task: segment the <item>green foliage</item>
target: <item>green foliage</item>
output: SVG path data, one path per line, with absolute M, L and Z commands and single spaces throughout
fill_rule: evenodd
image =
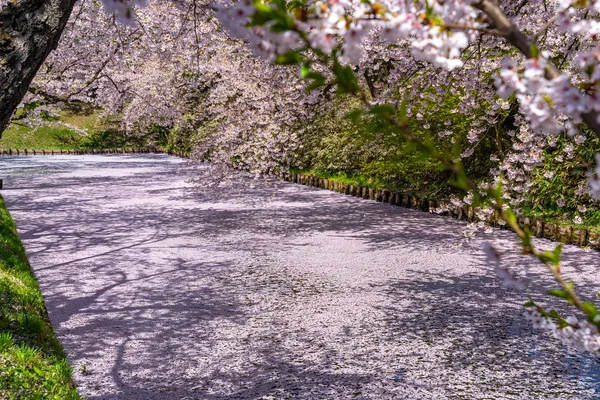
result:
M 334 180 L 334 181 L 351 185 L 371 188 L 376 189 L 381 189 L 386 187 L 386 183 L 380 179 L 358 174 L 351 174 L 344 172 L 328 172 L 321 170 L 303 169 L 293 168 L 291 172 L 297 172 L 309 176 L 315 176 L 319 178 Z
M 294 65 L 299 63 L 302 61 L 302 57 L 300 51 L 296 50 L 292 50 L 278 56 L 275 60 L 276 63 L 282 65 Z
M 65 127 L 49 126 L 45 126 L 37 128 L 32 128 L 14 122 L 8 129 L 4 131 L 0 140 L 0 148 L 25 149 L 46 149 L 50 150 L 69 149 L 73 148 L 73 144 L 80 140 L 83 135 L 73 130 Z
M 196 126 L 197 123 L 195 114 L 188 114 L 184 116 L 185 125 L 178 125 L 168 130 L 163 139 L 156 141 L 159 145 L 169 149 L 176 150 L 191 151 L 194 145 L 195 138 L 198 134 L 198 130 Z
M 299 153 L 299 166 L 330 176 L 345 174 L 371 182 L 378 181 L 385 187 L 393 190 L 439 198 L 452 196 L 465 186 L 466 179 L 458 180 L 440 162 L 429 156 L 436 154 L 452 159 L 458 143 L 466 141 L 472 118 L 467 118 L 453 111 L 461 99 L 457 96 L 448 96 L 443 105 L 423 103 L 424 114 L 435 115 L 435 119 L 426 121 L 429 126 L 413 117 L 406 117 L 405 102 L 399 101 L 398 108 L 388 105 L 375 106 L 366 111 L 357 98 L 341 95 L 323 104 L 303 136 L 303 148 Z M 487 177 L 491 166 L 490 155 L 497 152 L 496 138 L 491 128 L 489 134 L 485 134 L 476 148 L 476 155 L 464 161 L 464 176 L 477 181 Z M 447 138 L 440 138 L 437 133 L 448 129 L 448 123 L 459 138 L 453 143 Z M 410 131 L 420 141 L 409 140 L 405 131 Z
M 44 124 L 38 127 L 29 127 L 18 119 L 13 122 L 0 138 L 0 148 L 48 150 L 118 148 L 155 144 L 179 150 L 189 150 L 189 144 L 185 141 L 191 136 L 187 132 L 183 135 L 180 128 L 153 126 L 143 135 L 131 135 L 121 129 L 118 117 L 109 119 L 101 117 L 101 110 L 93 109 L 75 104 L 68 104 L 60 114 L 60 118 L 53 117 L 43 118 Z
M 13 221 L 5 207 L 4 202 L 0 196 L 0 379 L 0 399 L 80 399 L 71 379 L 71 369 L 68 365 L 62 348 L 55 336 L 47 316 L 44 301 L 37 282 L 29 265 Z
M 260 2 L 255 2 L 256 10 L 252 17 L 250 24 L 252 26 L 264 25 L 264 24 L 269 23 L 270 29 L 274 32 L 283 32 L 291 30 L 294 25 L 293 21 L 287 11 L 287 6 L 285 0 L 272 0 L 271 5 L 267 5 Z
M 332 70 L 336 77 L 336 79 L 338 94 L 344 94 L 348 93 L 351 94 L 358 93 L 359 87 L 358 80 L 350 66 L 344 66 L 339 63 L 337 59 L 334 59 L 333 69 Z
M 38 149 L 53 150 L 83 148 L 116 148 L 134 144 L 124 133 L 117 128 L 116 121 L 107 120 L 100 117 L 100 111 L 96 109 L 83 108 L 69 105 L 61 113 L 59 119 L 53 117 L 43 118 L 44 124 L 38 127 L 31 127 L 24 124 L 21 120 L 17 119 L 4 131 L 0 140 L 0 148 L 23 149 Z
M 71 142 L 73 148 L 99 149 L 106 148 L 122 148 L 134 145 L 138 145 L 140 143 L 135 143 L 130 140 L 128 136 L 121 131 L 117 130 L 101 130 L 92 132 L 87 136 Z

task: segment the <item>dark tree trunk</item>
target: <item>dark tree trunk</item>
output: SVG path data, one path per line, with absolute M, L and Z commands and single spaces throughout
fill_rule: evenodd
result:
M 21 101 L 38 70 L 50 52 L 56 47 L 70 15 L 76 0 L 17 0 L 8 3 L 0 12 L 0 135 L 6 128 L 14 111 Z

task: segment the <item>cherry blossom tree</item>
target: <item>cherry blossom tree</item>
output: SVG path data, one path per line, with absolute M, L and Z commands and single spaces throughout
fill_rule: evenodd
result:
M 354 94 L 363 101 L 366 114 L 378 121 L 380 130 L 412 142 L 426 154 L 438 160 L 456 174 L 458 186 L 470 192 L 471 201 L 479 205 L 484 198 L 492 201 L 492 207 L 517 234 L 522 241 L 523 252 L 534 256 L 545 265 L 561 287 L 550 292 L 574 305 L 583 314 L 583 320 L 567 318 L 529 302 L 534 311 L 528 314 L 536 326 L 552 330 L 556 336 L 578 348 L 596 352 L 600 350 L 600 318 L 596 305 L 580 299 L 572 285 L 563 278 L 560 267 L 560 246 L 549 252 L 540 250 L 532 243 L 531 233 L 518 226 L 515 212 L 507 202 L 517 205 L 527 190 L 527 174 L 539 165 L 542 148 L 553 144 L 564 131 L 578 143 L 585 141 L 586 132 L 600 135 L 598 90 L 600 86 L 598 40 L 600 2 L 590 1 L 502 2 L 489 0 L 419 1 L 340 1 L 276 2 L 243 1 L 221 9 L 221 21 L 234 34 L 246 39 L 256 52 L 278 63 L 301 65 L 301 74 L 310 82 L 309 88 L 321 87 L 329 83 L 337 86 L 338 92 Z M 445 152 L 414 134 L 407 120 L 414 114 L 419 120 L 425 117 L 412 106 L 419 90 L 429 89 L 425 97 L 441 96 L 453 87 L 458 87 L 465 105 L 485 104 L 488 115 L 484 122 L 495 125 L 515 103 L 514 125 L 520 127 L 515 139 L 515 151 L 500 160 L 492 182 L 478 186 L 466 176 L 460 159 L 471 156 L 473 149 L 467 149 L 459 156 Z M 382 62 L 388 65 L 403 67 L 394 72 L 386 72 L 384 77 L 407 82 L 406 75 L 418 75 L 409 82 L 418 86 L 412 95 L 391 103 L 385 96 L 385 88 L 373 81 L 373 71 L 381 70 Z M 501 264 L 501 256 L 490 244 L 485 249 L 489 262 L 507 285 L 521 286 L 509 269 Z M 599 198 L 600 185 L 595 175 L 590 182 L 593 197 Z M 474 144 L 484 128 L 480 125 L 473 128 L 469 140 Z M 508 181 L 513 184 L 507 191 L 502 184 Z M 573 149 L 570 145 L 564 147 L 567 153 Z
M 50 53 L 57 45 L 77 0 L 0 0 L 0 89 L 0 135 L 8 125 L 15 110 L 21 102 L 38 70 Z M 104 4 L 109 14 L 117 15 L 123 23 L 132 23 L 134 14 L 133 7 L 144 4 L 143 0 L 104 0 Z
M 379 129 L 377 134 L 414 144 L 420 151 L 436 160 L 455 175 L 457 186 L 469 193 L 462 201 L 479 206 L 482 219 L 497 213 L 520 237 L 523 251 L 543 263 L 561 287 L 550 292 L 576 306 L 582 318 L 566 318 L 531 301 L 528 317 L 540 328 L 552 330 L 557 337 L 579 348 L 594 352 L 600 350 L 600 317 L 595 305 L 582 299 L 560 271 L 560 246 L 546 252 L 533 245 L 530 232 L 519 227 L 516 218 L 542 162 L 544 151 L 560 142 L 566 159 L 593 135 L 600 136 L 599 63 L 598 39 L 600 2 L 593 0 L 504 1 L 484 0 L 407 0 L 221 1 L 211 4 L 193 0 L 139 2 L 105 0 L 102 7 L 90 0 L 79 1 L 57 51 L 44 64 L 29 92 L 50 102 L 83 101 L 100 106 L 105 112 L 121 116 L 124 127 L 133 134 L 143 134 L 154 126 L 188 130 L 196 143 L 196 157 L 210 160 L 219 180 L 235 169 L 257 174 L 278 174 L 293 163 L 294 150 L 300 146 L 302 131 L 330 91 L 357 97 L 363 105 L 353 117 Z M 10 100 L 1 99 L 0 129 L 13 111 L 58 36 L 74 3 L 63 2 L 53 36 L 40 38 L 35 64 L 23 73 L 23 62 L 0 64 L 0 83 L 13 82 Z M 0 47 L 8 55 L 21 31 L 6 26 L 26 10 L 34 15 L 59 2 L 3 2 L 0 21 L 9 38 L 0 37 Z M 464 164 L 476 155 L 477 146 L 490 131 L 496 136 L 496 153 L 489 158 L 493 164 L 488 181 L 475 183 L 465 171 Z M 489 263 L 508 286 L 523 286 L 491 243 L 484 248 Z M 437 122 L 442 106 L 449 97 L 460 100 L 453 111 L 457 117 Z M 594 198 L 600 198 L 600 179 L 596 170 L 587 185 Z M 456 126 L 458 119 L 469 120 L 469 130 Z M 413 121 L 419 121 L 422 132 L 415 132 Z M 430 133 L 433 123 L 439 130 Z
M 305 94 L 303 82 L 291 68 L 273 65 L 253 56 L 242 41 L 232 38 L 221 27 L 208 4 L 197 1 L 154 1 L 137 10 L 130 24 L 121 24 L 117 16 L 106 12 L 105 7 L 90 0 L 78 2 L 57 50 L 47 59 L 30 88 L 30 94 L 26 100 L 59 105 L 74 101 L 86 103 L 100 108 L 104 114 L 117 116 L 128 134 L 144 137 L 156 127 L 169 131 L 185 132 L 195 144 L 195 157 L 212 161 L 213 168 L 205 170 L 211 173 L 214 183 L 224 178 L 233 170 L 245 170 L 257 175 L 279 174 L 293 163 L 293 150 L 300 145 L 298 129 L 309 117 L 319 97 L 319 93 Z

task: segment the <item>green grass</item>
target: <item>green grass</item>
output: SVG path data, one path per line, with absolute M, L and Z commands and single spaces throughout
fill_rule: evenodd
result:
M 54 399 L 61 400 L 80 399 L 71 378 L 72 370 L 68 363 L 64 352 L 53 331 L 47 315 L 43 297 L 25 254 L 13 221 L 0 195 L 0 373 L 0 399 Z
M 316 169 L 304 169 L 292 168 L 290 172 L 294 172 L 310 176 L 315 176 L 319 178 L 333 180 L 333 181 L 350 185 L 365 187 L 378 190 L 387 190 L 424 198 L 437 199 L 444 199 L 450 197 L 450 195 L 443 195 L 444 191 L 440 189 L 436 182 L 424 186 L 419 190 L 411 190 L 399 188 L 395 185 L 388 182 L 384 179 L 357 173 L 335 172 L 334 173 Z
M 309 176 L 315 176 L 323 179 L 327 179 L 346 184 L 366 187 L 374 189 L 390 189 L 383 182 L 382 180 L 370 178 L 366 176 L 357 174 L 352 174 L 341 172 L 331 173 L 314 169 L 307 169 L 303 170 L 299 169 L 291 169 L 291 172 L 295 172 L 301 174 Z
M 70 149 L 74 148 L 73 143 L 81 138 L 81 134 L 69 128 L 58 126 L 45 126 L 37 128 L 31 128 L 14 122 L 8 129 L 4 131 L 0 140 L 0 148 L 7 149 L 45 149 L 49 150 Z
M 70 111 L 66 110 L 61 112 L 59 121 L 51 117 L 45 121 L 43 126 L 35 128 L 27 126 L 19 120 L 14 121 L 2 134 L 0 141 L 0 149 L 63 150 L 85 148 L 120 148 L 135 145 L 137 143 L 130 143 L 125 135 L 121 132 L 115 131 L 111 123 L 103 120 L 100 116 L 99 111 L 92 112 L 88 110 L 84 112 Z

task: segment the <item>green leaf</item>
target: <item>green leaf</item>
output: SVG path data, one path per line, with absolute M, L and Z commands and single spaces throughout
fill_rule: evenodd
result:
M 538 46 L 534 44 L 533 43 L 530 47 L 531 55 L 532 58 L 539 58 L 540 52 Z
M 311 79 L 314 81 L 307 86 L 307 91 L 310 91 L 318 88 L 324 85 L 325 85 L 326 81 L 325 77 L 322 74 L 314 72 L 311 72 L 306 75 L 305 79 Z
M 508 223 L 515 224 L 517 223 L 517 218 L 515 214 L 512 210 L 508 209 L 504 211 L 505 219 L 506 217 Z
M 556 268 L 560 265 L 560 261 L 562 248 L 562 244 L 556 247 L 553 251 L 546 251 L 541 255 L 537 257 L 541 260 L 540 261 L 547 263 L 546 262 L 552 263 Z M 571 289 L 574 285 L 571 281 L 570 285 Z
M 560 315 L 557 311 L 553 309 L 548 313 L 546 313 L 546 315 L 552 318 L 560 321 L 561 320 L 561 316 Z
M 274 32 L 279 33 L 289 31 L 293 28 L 293 22 L 291 18 L 287 15 L 283 16 L 276 16 L 275 20 L 276 22 L 275 23 L 271 25 L 271 31 Z
M 351 67 L 349 66 L 342 66 L 336 58 L 334 61 L 333 71 L 337 79 L 338 87 L 338 94 L 351 93 L 355 93 L 359 91 L 358 81 Z
M 537 305 L 531 300 L 530 300 L 523 305 L 525 307 L 537 307 Z
M 395 109 L 393 106 L 386 104 L 381 104 L 383 105 L 378 105 L 374 106 L 369 109 L 369 113 L 374 116 L 379 118 L 383 118 L 386 119 L 395 114 Z
M 525 235 L 522 239 L 522 246 L 524 249 L 531 250 L 532 246 L 532 232 L 530 228 L 526 226 L 524 229 Z
M 591 321 L 593 321 L 599 314 L 598 310 L 594 304 L 590 302 L 584 302 L 582 305 L 583 310 Z
M 571 297 L 568 292 L 565 291 L 561 289 L 552 289 L 547 292 L 548 296 L 549 295 L 565 299 L 569 301 L 571 301 Z
M 560 245 L 556 246 L 553 252 L 555 259 L 555 265 L 559 265 L 560 262 L 563 245 L 564 244 L 558 244 Z
M 426 16 L 429 20 L 430 19 L 433 17 L 433 13 L 434 11 L 432 5 L 430 5 L 428 0 L 425 1 L 426 9 Z
M 567 323 L 567 322 L 562 319 L 556 319 L 556 322 L 560 329 L 564 328 L 571 325 Z
M 261 3 L 257 3 L 257 11 L 253 14 L 251 19 L 250 26 L 259 26 L 263 25 L 268 22 L 272 21 L 275 17 L 273 10 L 269 7 Z
M 288 10 L 292 11 L 298 9 L 303 8 L 306 6 L 306 2 L 298 0 L 293 0 L 287 3 Z
M 300 76 L 303 78 L 307 78 L 307 77 L 310 72 L 310 65 L 306 64 L 303 64 L 300 70 Z
M 275 59 L 275 63 L 282 65 L 294 65 L 299 63 L 303 60 L 302 59 L 300 52 L 296 50 L 292 50 L 280 55 Z
M 574 290 L 575 283 L 572 281 L 568 282 L 566 284 L 570 290 Z
M 287 6 L 285 0 L 272 0 L 275 5 L 276 5 L 279 10 L 283 11 L 287 11 Z
M 554 253 L 549 251 L 544 251 L 543 253 L 538 256 L 538 259 L 544 263 L 550 263 L 554 264 Z

